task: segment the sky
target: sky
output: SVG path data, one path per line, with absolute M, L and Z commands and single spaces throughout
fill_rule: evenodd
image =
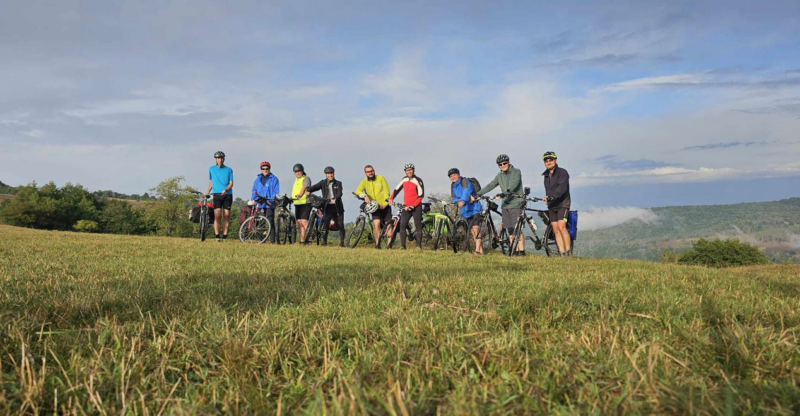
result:
M 347 189 L 355 189 L 368 163 L 394 185 L 403 177 L 403 163 L 414 163 L 429 192 L 448 192 L 447 169 L 454 167 L 486 184 L 497 174 L 496 155 L 507 153 L 535 195 L 543 195 L 541 154 L 554 150 L 569 173 L 574 207 L 689 205 L 771 200 L 800 195 L 800 2 L 795 0 L 749 1 L 405 1 L 154 1 L 4 0 L 0 7 L 0 180 L 13 186 L 35 182 L 79 183 L 89 188 L 141 194 L 168 177 L 183 176 L 189 185 L 205 189 L 214 151 L 223 150 L 235 176 L 234 196 L 247 197 L 261 161 L 269 160 L 285 191 L 292 187 L 292 165 L 303 162 L 312 180 L 321 180 L 324 166 L 332 165 Z

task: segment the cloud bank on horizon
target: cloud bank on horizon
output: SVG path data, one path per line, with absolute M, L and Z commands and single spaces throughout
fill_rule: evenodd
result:
M 293 163 L 304 163 L 315 180 L 324 166 L 333 165 L 346 185 L 354 188 L 368 162 L 393 182 L 402 175 L 402 163 L 414 162 L 431 191 L 447 190 L 446 170 L 453 166 L 486 182 L 495 174 L 494 156 L 507 152 L 533 187 L 540 186 L 541 153 L 556 150 L 576 189 L 601 185 L 651 184 L 654 193 L 663 184 L 745 180 L 800 176 L 800 4 L 796 1 L 683 1 L 553 2 L 549 4 L 510 2 L 344 2 L 303 1 L 281 2 L 188 0 L 127 2 L 76 0 L 53 2 L 10 0 L 0 14 L 0 112 L 1 180 L 13 184 L 48 181 L 81 183 L 91 188 L 141 193 L 168 176 L 183 175 L 194 186 L 203 187 L 214 150 L 224 150 L 237 176 L 235 195 L 247 195 L 260 160 L 269 160 L 288 187 Z

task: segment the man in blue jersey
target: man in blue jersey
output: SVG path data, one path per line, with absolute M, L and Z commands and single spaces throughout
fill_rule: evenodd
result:
M 222 239 L 227 239 L 229 230 L 229 225 L 230 211 L 233 201 L 232 190 L 234 183 L 233 170 L 229 167 L 224 165 L 225 155 L 223 151 L 218 151 L 214 154 L 216 165 L 209 167 L 209 185 L 206 194 L 213 194 L 214 216 L 214 226 L 216 241 L 218 242 L 222 241 L 220 237 L 220 223 L 224 216 L 224 222 Z

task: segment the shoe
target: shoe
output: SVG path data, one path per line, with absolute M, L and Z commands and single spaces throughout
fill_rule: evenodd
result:
M 327 246 L 327 242 L 323 241 L 321 244 L 321 246 Z
M 401 246 L 400 250 L 401 249 L 402 250 L 406 250 L 407 249 L 406 246 Z
M 381 248 L 380 244 L 376 244 L 375 247 L 375 249 L 379 249 L 377 250 L 381 249 Z
M 339 246 L 340 247 L 345 247 L 345 244 L 344 243 L 340 243 Z

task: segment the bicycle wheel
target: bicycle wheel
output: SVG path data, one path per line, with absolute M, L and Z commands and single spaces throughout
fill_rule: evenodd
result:
M 366 226 L 367 220 L 365 216 L 360 215 L 356 222 L 355 226 L 347 236 L 346 246 L 351 248 L 355 248 L 358 244 Z
M 443 234 L 446 234 L 444 224 L 444 220 L 437 220 L 433 237 L 434 242 L 433 245 L 433 250 L 436 251 L 441 248 L 446 249 L 447 243 L 447 238 L 445 235 L 443 239 Z
M 205 241 L 209 222 L 207 208 L 200 210 L 200 235 L 201 243 Z
M 395 225 L 400 222 L 394 220 L 387 222 L 382 225 L 380 232 L 379 241 L 378 243 L 380 247 L 388 249 L 392 247 L 397 231 Z M 388 236 L 387 234 L 387 230 L 392 229 Z
M 554 232 L 552 226 L 548 225 L 545 230 L 543 238 L 542 244 L 545 250 L 546 256 L 556 256 L 559 252 L 555 238 Z
M 507 230 L 504 228 L 502 228 L 499 234 L 499 239 L 498 243 L 500 247 L 502 255 L 506 255 L 507 254 L 510 246 L 509 242 L 509 238 Z
M 453 249 L 454 253 L 458 253 L 460 251 L 464 253 L 470 253 L 474 251 L 474 240 L 472 236 L 470 228 L 465 220 L 457 220 L 454 226 L 453 235 Z
M 421 238 L 422 244 L 422 248 L 426 250 L 433 250 L 434 241 L 434 231 L 435 221 L 431 219 L 427 219 L 422 221 L 422 234 Z
M 295 217 L 289 214 L 288 218 L 285 230 L 284 229 L 285 234 L 284 239 L 284 244 L 292 244 L 297 242 L 297 225 Z
M 478 236 L 481 240 L 484 252 L 489 252 L 487 251 L 495 248 L 499 245 L 495 237 L 493 228 L 490 224 L 489 219 L 485 218 L 481 222 L 479 227 Z
M 260 215 L 256 215 L 248 218 L 241 224 L 239 231 L 239 238 L 242 243 L 253 243 L 260 244 L 265 242 L 268 238 L 270 231 L 270 224 L 266 216 Z
M 515 254 L 519 251 L 517 248 L 520 241 L 524 239 L 523 231 L 524 227 L 523 221 L 521 219 L 517 221 L 510 240 L 509 251 L 508 249 L 509 256 L 513 256 Z

